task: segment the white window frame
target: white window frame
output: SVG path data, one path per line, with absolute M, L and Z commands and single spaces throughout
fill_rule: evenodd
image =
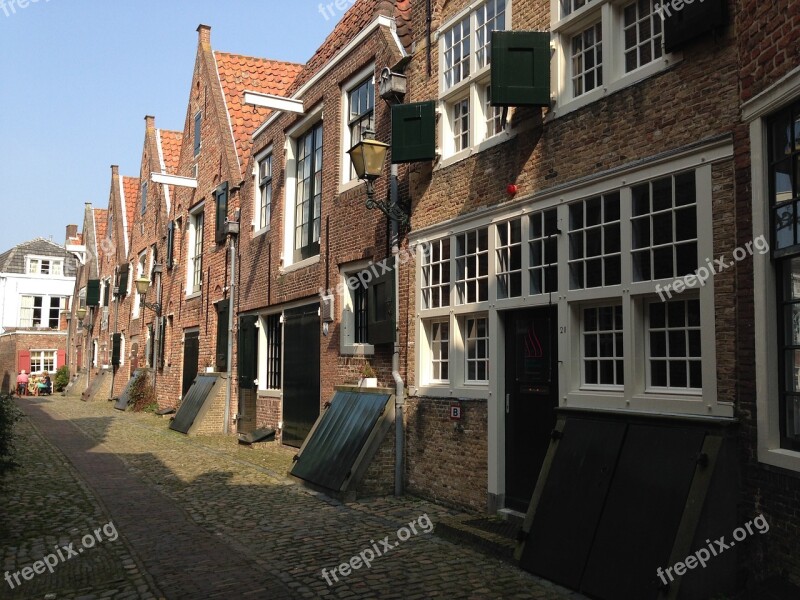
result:
M 39 255 L 28 255 L 25 259 L 25 271 L 26 275 L 31 275 L 41 277 L 64 277 L 65 262 L 63 258 Z M 49 264 L 49 273 L 43 274 L 41 271 L 43 261 L 47 261 Z M 53 273 L 55 265 L 60 265 L 60 274 L 55 274 Z M 36 265 L 33 271 L 34 265 Z
M 452 325 L 449 318 L 431 318 L 423 321 L 421 329 L 424 333 L 422 340 L 427 358 L 422 365 L 422 371 L 419 378 L 428 386 L 443 386 L 445 390 L 453 379 L 453 370 L 454 364 L 452 358 L 453 354 L 452 349 L 454 333 L 452 329 Z M 432 330 L 433 325 L 447 325 L 448 329 L 448 336 L 447 340 L 448 348 L 448 356 L 447 360 L 441 359 L 441 354 L 438 359 L 434 359 Z M 433 374 L 433 362 L 448 363 L 448 378 L 435 378 Z
M 51 373 L 55 373 L 59 367 L 58 362 L 58 351 L 51 349 L 46 350 L 36 349 L 30 351 L 31 364 L 31 368 L 30 370 L 31 374 L 40 374 L 46 372 Z M 45 360 L 48 360 L 52 355 L 53 369 L 51 370 L 44 368 Z M 33 368 L 34 360 L 39 361 L 41 368 L 34 370 Z M 36 358 L 33 357 L 37 354 Z
M 259 344 L 257 374 L 257 390 L 260 395 L 275 397 L 282 397 L 284 373 L 284 319 L 282 310 L 276 312 L 271 312 L 260 315 L 256 325 L 258 329 Z M 276 316 L 280 319 L 281 327 L 281 338 L 278 343 L 281 349 L 280 368 L 280 384 L 278 388 L 266 388 L 267 376 L 268 346 L 266 320 Z
M 147 259 L 148 251 L 146 250 L 139 254 L 136 263 L 135 280 L 147 276 Z M 136 292 L 134 296 L 132 310 L 132 318 L 134 319 L 139 318 L 141 311 L 141 296 L 136 289 Z
M 297 140 L 311 128 L 324 121 L 323 106 L 320 105 L 297 124 L 287 131 L 284 151 L 284 185 L 283 227 L 284 241 L 280 273 L 286 273 L 318 263 L 320 259 L 320 254 L 295 262 L 294 260 L 295 208 L 297 181 L 296 173 L 297 165 Z M 325 140 L 323 131 L 323 164 L 325 160 Z
M 189 213 L 187 243 L 188 243 L 187 254 L 187 258 L 186 293 L 187 297 L 193 297 L 198 295 L 202 292 L 203 282 L 203 258 L 202 256 L 205 244 L 203 237 L 205 226 L 204 202 L 192 209 Z M 200 232 L 201 237 L 200 270 L 200 279 L 199 283 L 196 287 L 194 282 L 195 278 L 196 246 L 198 232 L 197 227 L 197 220 L 200 215 L 203 215 L 203 228 Z
M 491 360 L 491 331 L 489 318 L 487 314 L 483 313 L 464 315 L 458 321 L 458 327 L 463 347 L 463 381 L 465 386 L 485 386 L 489 383 Z M 486 337 L 477 337 L 476 340 L 481 340 L 485 341 L 485 349 L 486 357 L 481 357 L 471 358 L 469 354 L 468 345 L 469 340 L 468 333 L 468 328 L 470 321 L 485 321 Z M 469 363 L 473 362 L 477 363 L 485 360 L 486 366 L 486 379 L 469 379 Z
M 274 211 L 275 201 L 275 189 L 274 185 L 275 177 L 275 158 L 273 152 L 273 146 L 271 144 L 261 152 L 257 154 L 254 163 L 253 175 L 254 185 L 254 219 L 252 224 L 254 230 L 253 237 L 258 236 L 270 231 L 271 227 L 271 216 Z M 272 191 L 269 214 L 267 217 L 265 226 L 261 227 L 262 214 L 261 199 L 261 178 L 260 173 L 262 164 L 267 158 L 271 158 L 271 167 L 272 177 L 271 181 Z
M 441 115 L 439 122 L 440 153 L 442 158 L 436 168 L 442 168 L 510 139 L 513 135 L 508 127 L 495 135 L 488 135 L 488 121 L 486 97 L 486 89 L 490 84 L 491 64 L 478 68 L 477 25 L 477 13 L 489 0 L 474 1 L 443 24 L 435 33 L 438 42 L 439 64 L 439 111 Z M 446 89 L 445 82 L 445 46 L 446 32 L 462 22 L 466 17 L 469 21 L 470 54 L 469 59 L 469 75 Z M 469 141 L 463 149 L 456 150 L 455 137 L 454 104 L 467 99 L 469 108 Z M 513 22 L 513 0 L 506 0 L 505 13 L 505 30 L 511 30 Z
M 352 146 L 349 122 L 349 93 L 371 79 L 375 88 L 373 115 L 376 117 L 378 108 L 377 97 L 378 90 L 375 75 L 375 64 L 372 63 L 348 79 L 342 87 L 341 100 L 342 112 L 341 117 L 342 121 L 341 144 L 341 166 L 339 191 L 340 193 L 358 186 L 363 182 L 357 178 L 352 176 L 352 162 L 348 153 Z
M 770 253 L 761 254 L 757 252 L 753 254 L 754 268 L 754 328 L 756 373 L 757 451 L 759 462 L 800 473 L 800 452 L 781 447 L 779 383 L 779 371 L 775 353 L 780 335 L 774 313 L 777 302 L 777 279 Z M 752 221 L 753 240 L 763 235 L 767 240 L 772 240 L 769 196 L 767 134 L 766 119 L 778 111 L 800 98 L 800 67 L 798 67 L 743 105 L 743 121 L 749 125 L 751 157 Z
M 682 59 L 680 52 L 667 53 L 662 49 L 662 56 L 629 72 L 625 73 L 624 20 L 624 7 L 630 3 L 617 0 L 592 0 L 562 19 L 560 12 L 561 0 L 551 0 L 551 42 L 554 52 L 551 62 L 551 85 L 553 105 L 547 116 L 548 121 L 562 116 L 663 71 Z M 573 96 L 572 83 L 572 37 L 597 22 L 601 23 L 602 35 L 603 84 L 578 96 Z M 662 45 L 663 41 L 663 25 L 662 21 Z
M 340 341 L 340 354 L 355 356 L 372 356 L 375 352 L 374 346 L 368 343 L 355 343 L 355 316 L 354 312 L 355 288 L 363 284 L 355 275 L 368 268 L 374 263 L 370 261 L 359 261 L 340 266 L 341 304 Z

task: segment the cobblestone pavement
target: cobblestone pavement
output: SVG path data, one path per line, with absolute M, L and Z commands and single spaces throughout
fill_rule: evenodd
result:
M 459 513 L 422 500 L 387 498 L 366 500 L 346 505 L 298 487 L 285 477 L 295 451 L 269 444 L 255 449 L 237 446 L 233 437 L 189 438 L 167 429 L 168 420 L 114 411 L 109 403 L 84 403 L 74 398 L 52 397 L 19 401 L 28 418 L 20 426 L 23 468 L 6 478 L 0 498 L 4 570 L 17 570 L 43 556 L 55 543 L 74 541 L 112 519 L 121 536 L 117 542 L 104 542 L 58 568 L 54 576 L 38 575 L 24 586 L 27 595 L 7 595 L 8 585 L 0 581 L 0 598 L 44 598 L 47 592 L 57 592 L 57 598 L 280 598 L 495 599 L 580 599 L 578 595 L 477 552 L 420 531 L 428 525 L 418 517 L 427 514 L 432 523 Z M 322 574 L 367 549 L 381 548 L 384 537 L 397 544 L 384 556 L 376 557 L 369 569 L 363 567 L 328 584 Z M 397 531 L 414 520 L 420 533 L 398 543 Z M 55 450 L 37 431 L 60 449 Z

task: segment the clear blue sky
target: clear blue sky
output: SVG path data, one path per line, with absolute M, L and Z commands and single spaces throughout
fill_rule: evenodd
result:
M 97 208 L 107 208 L 110 180 L 110 165 L 119 164 L 123 174 L 138 176 L 144 131 L 144 115 L 154 114 L 158 128 L 179 130 L 183 128 L 196 49 L 198 23 L 211 25 L 214 50 L 305 63 L 334 27 L 342 12 L 327 19 L 319 12 L 319 0 L 30 0 L 30 4 L 13 12 L 9 0 L 0 1 L 0 205 L 2 229 L 0 236 L 0 253 L 35 236 L 49 237 L 62 244 L 67 223 L 82 224 L 84 203 L 91 202 Z

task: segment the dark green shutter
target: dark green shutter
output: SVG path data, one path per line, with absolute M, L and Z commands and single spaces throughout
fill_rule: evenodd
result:
M 100 306 L 100 280 L 90 280 L 87 282 L 86 305 L 89 306 Z
M 436 156 L 436 128 L 435 105 L 433 101 L 408 104 L 400 104 L 392 106 L 392 139 L 391 158 L 393 164 L 433 160 Z
M 125 264 L 119 266 L 117 288 L 118 286 L 118 296 L 121 298 L 126 296 L 128 287 L 129 265 Z
M 387 259 L 389 269 L 370 282 L 368 289 L 367 311 L 368 315 L 368 324 L 367 339 L 370 344 L 375 345 L 394 343 L 395 337 L 395 318 L 394 303 L 395 299 L 393 259 Z M 383 269 L 378 266 L 373 267 L 380 273 Z
M 218 244 L 225 242 L 225 223 L 227 218 L 228 206 L 228 183 L 226 182 L 218 187 L 215 193 L 216 205 L 216 225 L 215 229 L 216 235 L 215 239 Z
M 166 255 L 166 269 L 172 269 L 174 265 L 174 245 L 175 225 L 175 221 L 170 221 L 168 225 L 167 232 Z
M 121 333 L 114 333 L 112 336 L 112 353 L 111 362 L 112 366 L 120 366 L 121 348 Z
M 550 34 L 546 32 L 508 31 L 493 31 L 491 46 L 491 105 L 496 106 L 550 106 Z
M 681 10 L 675 10 L 668 2 L 663 5 L 663 24 L 665 51 L 670 52 L 675 51 L 690 41 L 695 39 L 712 30 L 724 27 L 727 23 L 727 0 L 697 0 L 689 4 L 685 3 Z
M 237 369 L 240 388 L 249 389 L 255 388 L 253 382 L 258 376 L 257 370 L 258 366 L 257 358 L 258 354 L 258 331 L 255 326 L 258 321 L 258 316 L 249 315 L 240 317 L 239 324 L 238 349 L 237 348 L 238 362 Z
M 229 301 L 228 299 L 217 302 L 216 307 L 218 317 L 217 326 L 216 349 L 216 359 L 215 363 L 217 371 L 222 372 L 227 371 L 227 350 L 229 333 L 228 326 L 228 317 Z

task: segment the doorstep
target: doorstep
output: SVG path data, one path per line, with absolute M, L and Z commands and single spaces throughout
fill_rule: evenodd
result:
M 521 531 L 521 524 L 515 519 L 506 519 L 500 516 L 477 517 L 473 515 L 462 516 L 442 519 L 436 524 L 436 534 L 447 540 L 468 546 L 485 554 L 515 565 L 514 554 L 518 536 Z

